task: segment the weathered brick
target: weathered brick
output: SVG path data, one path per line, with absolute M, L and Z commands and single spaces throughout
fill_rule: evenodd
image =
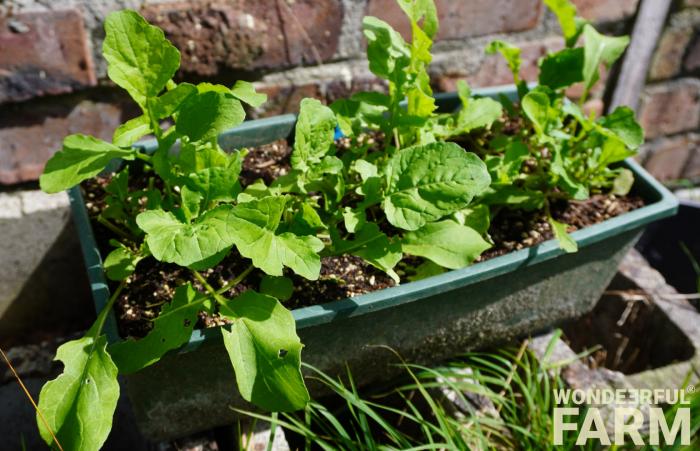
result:
M 78 10 L 68 10 L 17 14 L 9 17 L 0 18 L 0 102 L 24 100 L 33 97 L 48 94 L 66 93 L 78 88 L 96 85 L 96 79 L 81 15 Z
M 485 56 L 482 62 L 474 72 L 470 73 L 453 72 L 437 73 L 433 74 L 433 86 L 440 92 L 456 91 L 456 82 L 462 78 L 475 87 L 481 87 L 513 84 L 513 76 L 506 62 L 500 54 Z M 540 40 L 517 44 L 521 49 L 522 62 L 520 76 L 528 82 L 537 82 L 539 71 L 538 64 L 540 59 L 549 53 L 555 52 L 563 48 L 563 40 L 559 37 L 550 37 Z M 591 91 L 591 97 L 599 96 L 604 89 L 608 74 L 608 71 L 601 67 L 600 80 Z M 583 91 L 583 86 L 580 82 L 567 90 L 567 95 L 572 98 L 577 98 L 581 96 Z
M 677 76 L 681 71 L 684 53 L 692 35 L 692 29 L 686 28 L 681 29 L 669 29 L 664 32 L 658 44 L 653 58 L 651 64 L 649 75 L 650 79 L 654 80 L 658 80 L 670 78 Z
M 688 47 L 683 65 L 684 69 L 689 72 L 694 72 L 700 70 L 700 34 L 696 34 L 693 38 L 692 41 Z
M 341 78 L 326 80 L 322 80 L 301 84 L 291 84 L 283 85 L 265 84 L 256 88 L 261 92 L 268 94 L 268 102 L 252 113 L 252 117 L 267 117 L 275 115 L 298 112 L 301 100 L 306 97 L 314 97 L 328 104 L 340 98 L 346 98 L 356 92 L 363 91 L 372 91 L 387 92 L 387 87 L 385 81 L 372 77 L 357 77 L 350 80 Z
M 149 5 L 143 11 L 144 16 L 157 26 L 161 27 L 182 53 L 182 70 L 202 76 L 217 75 L 221 69 L 250 70 L 278 68 L 325 61 L 333 57 L 337 47 L 343 15 L 342 3 L 338 0 L 299 0 L 292 2 L 272 0 L 236 0 L 228 2 L 210 2 L 206 1 Z
M 681 175 L 681 177 L 689 179 L 695 179 L 700 178 L 700 134 L 692 133 L 687 136 L 688 145 L 688 149 L 690 149 L 690 155 Z
M 320 99 L 324 99 L 319 84 L 310 83 L 302 85 L 274 86 L 265 86 L 257 89 L 258 91 L 267 94 L 269 100 L 255 112 L 256 117 L 266 117 L 289 113 L 294 113 L 298 112 L 299 104 L 303 98 L 310 97 Z
M 670 82 L 654 85 L 646 89 L 642 99 L 642 105 L 640 111 L 640 120 L 648 138 L 654 138 L 659 136 L 694 130 L 700 125 L 700 80 L 689 78 L 685 78 Z
M 669 180 L 681 178 L 692 151 L 697 147 L 698 143 L 697 135 L 690 134 L 671 138 L 661 138 L 645 145 L 648 149 L 644 150 L 649 154 L 645 166 L 650 173 L 660 180 Z
M 497 33 L 503 33 L 527 30 L 536 26 L 542 9 L 540 0 L 462 0 L 458 1 L 450 0 L 436 0 L 436 4 L 440 22 L 440 29 L 436 38 L 440 40 L 455 39 Z M 398 30 L 406 39 L 411 35 L 409 22 L 395 0 L 369 0 L 367 13 L 386 21 Z
M 86 99 L 63 98 L 40 102 L 4 105 L 0 111 L 0 184 L 11 184 L 37 180 L 42 171 L 46 161 L 54 152 L 60 149 L 63 138 L 70 133 L 82 133 L 91 134 L 103 139 L 110 140 L 114 129 L 123 121 L 128 118 L 119 105 Z
M 593 22 L 602 23 L 613 22 L 630 18 L 635 14 L 639 0 L 571 0 L 575 5 L 580 16 Z
M 475 73 L 454 73 L 436 74 L 433 83 L 437 90 L 444 92 L 456 91 L 456 82 L 461 79 L 465 79 L 474 87 L 481 87 L 513 84 L 513 76 L 506 62 L 499 54 L 485 56 Z M 563 46 L 562 38 L 552 37 L 537 41 L 533 41 L 522 43 L 513 43 L 520 47 L 522 61 L 520 73 L 521 77 L 529 82 L 537 81 L 538 75 L 538 60 L 549 52 L 560 50 Z

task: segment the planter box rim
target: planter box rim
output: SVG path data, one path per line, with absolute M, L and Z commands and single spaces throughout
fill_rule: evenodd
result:
M 298 329 L 311 327 L 408 303 L 436 294 L 479 282 L 548 260 L 564 254 L 556 240 L 552 239 L 536 245 L 425 279 L 349 298 L 292 310 Z M 648 204 L 643 207 L 576 231 L 571 234 L 581 249 L 610 237 L 638 228 L 662 218 L 675 215 L 679 202 L 675 196 L 632 159 L 628 159 L 622 164 L 633 172 L 635 177 L 635 188 Z M 68 191 L 74 220 L 77 228 L 95 303 L 98 313 L 106 304 L 110 294 L 103 270 L 101 258 L 80 189 L 77 185 Z M 293 113 L 268 118 L 249 121 L 220 135 L 219 141 L 224 149 L 256 146 L 289 136 L 293 133 L 296 117 Z M 189 342 L 176 352 L 187 352 L 220 335 L 217 327 L 203 330 L 195 330 Z M 476 95 L 495 97 L 503 95 L 512 99 L 517 95 L 513 85 L 473 90 Z M 115 314 L 111 312 L 104 327 L 110 344 L 122 339 L 118 336 Z M 457 107 L 459 100 L 455 92 L 436 95 L 438 102 L 448 109 Z M 149 141 L 140 144 L 145 151 L 154 150 L 154 143 Z M 261 135 L 260 130 L 272 129 L 275 136 Z

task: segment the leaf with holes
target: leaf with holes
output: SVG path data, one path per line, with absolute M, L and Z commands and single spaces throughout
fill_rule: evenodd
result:
M 231 326 L 224 326 L 221 330 L 225 346 L 233 366 L 239 390 L 243 398 L 267 410 L 277 412 L 286 412 L 302 409 L 310 399 L 300 370 L 302 345 L 297 335 L 293 315 L 274 298 L 251 291 L 247 291 L 236 298 L 226 302 L 220 309 L 220 315 L 232 322 Z

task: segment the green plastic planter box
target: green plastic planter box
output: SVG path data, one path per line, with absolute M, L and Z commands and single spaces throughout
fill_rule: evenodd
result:
M 423 280 L 351 298 L 293 310 L 298 332 L 304 344 L 303 360 L 327 372 L 338 374 L 345 372 L 345 364 L 350 366 L 358 384 L 378 383 L 392 376 L 396 370 L 386 363 L 398 360 L 385 346 L 391 347 L 412 363 L 430 364 L 477 347 L 529 333 L 591 310 L 616 271 L 617 265 L 647 224 L 676 213 L 677 202 L 673 196 L 632 160 L 623 163 L 635 173 L 635 191 L 647 201 L 645 207 L 573 233 L 580 252 L 566 255 L 553 240 L 461 269 L 451 271 Z M 238 415 L 230 407 L 253 408 L 241 399 L 237 391 L 233 371 L 217 328 L 196 332 L 186 346 L 168 354 L 158 363 L 124 378 L 137 420 L 144 434 L 153 439 L 167 439 L 234 422 Z M 109 294 L 100 257 L 80 191 L 76 187 L 69 192 L 73 214 L 78 228 L 97 311 L 105 305 Z M 220 136 L 220 144 L 226 149 L 258 145 L 293 136 L 295 116 L 285 115 L 246 123 Z M 481 90 L 480 95 L 514 97 L 513 87 Z M 438 97 L 441 108 L 452 109 L 459 106 L 457 95 L 449 94 Z M 119 341 L 114 318 L 110 315 L 106 328 L 110 342 Z M 309 380 L 311 396 L 323 396 L 323 388 Z

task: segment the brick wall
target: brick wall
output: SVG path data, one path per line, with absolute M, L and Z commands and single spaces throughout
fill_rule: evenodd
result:
M 664 180 L 688 179 L 697 183 L 700 179 L 700 81 L 698 77 L 700 73 L 700 0 L 684 0 L 675 2 L 669 15 L 665 29 L 658 43 L 649 71 L 649 80 L 641 100 L 640 119 L 646 130 L 647 142 L 642 155 L 646 167 L 658 178 Z
M 0 4 L 0 184 L 9 185 L 36 180 L 46 159 L 58 148 L 62 135 L 81 131 L 108 139 L 118 123 L 136 114 L 133 104 L 108 82 L 100 53 L 103 19 L 108 12 L 125 7 L 136 9 L 161 28 L 182 52 L 182 80 L 212 80 L 227 83 L 239 78 L 256 81 L 259 89 L 269 94 L 270 101 L 251 115 L 257 117 L 294 111 L 302 97 L 313 96 L 330 101 L 360 89 L 381 89 L 383 85 L 371 76 L 364 59 L 361 20 L 365 14 L 377 15 L 408 34 L 408 25 L 394 0 L 195 0 L 191 1 L 87 0 L 6 0 Z M 510 72 L 499 57 L 483 55 L 483 46 L 493 38 L 504 38 L 523 47 L 525 79 L 536 80 L 537 60 L 547 52 L 562 47 L 555 18 L 543 8 L 540 0 L 436 0 L 441 21 L 432 73 L 434 87 L 439 91 L 453 90 L 457 80 L 466 79 L 476 87 L 511 83 Z M 647 165 L 659 176 L 670 179 L 700 171 L 697 153 L 700 85 L 700 41 L 697 32 L 700 21 L 700 1 L 687 0 L 675 6 L 650 70 L 650 82 L 642 100 L 641 117 L 652 140 L 644 151 Z M 629 32 L 639 0 L 575 0 L 581 14 L 611 33 Z

